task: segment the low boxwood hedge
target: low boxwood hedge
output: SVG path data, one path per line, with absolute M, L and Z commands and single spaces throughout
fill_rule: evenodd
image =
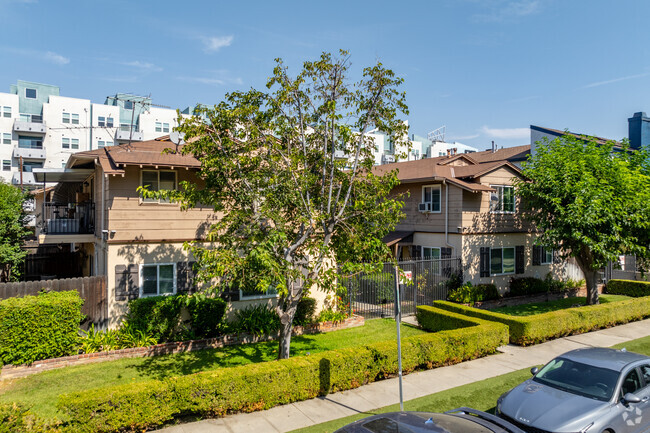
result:
M 645 281 L 623 280 L 612 279 L 607 282 L 605 289 L 606 293 L 611 294 L 622 295 L 634 297 L 641 297 L 650 296 L 650 282 Z
M 73 354 L 77 350 L 79 337 L 79 325 L 84 317 L 81 311 L 83 301 L 76 291 L 42 293 L 36 296 L 30 296 L 10 298 L 0 301 L 0 364 L 29 364 L 37 360 L 59 357 Z
M 142 430 L 158 426 L 175 418 L 187 416 L 219 416 L 240 411 L 249 412 L 307 399 L 332 392 L 354 388 L 396 374 L 398 370 L 396 341 L 386 341 L 358 347 L 329 351 L 313 356 L 306 356 L 223 369 L 162 380 L 154 380 L 133 384 L 108 387 L 64 395 L 59 398 L 58 407 L 65 415 L 71 432 L 109 432 Z M 407 338 L 402 341 L 402 363 L 404 372 L 454 363 L 491 353 L 508 341 L 507 327 L 500 324 L 467 317 L 433 307 L 418 307 L 418 314 L 424 325 L 433 329 L 446 327 L 442 323 L 454 323 L 458 329 L 448 330 Z
M 577 334 L 638 320 L 650 316 L 650 296 L 611 303 L 572 308 L 528 316 L 513 316 L 465 306 L 445 301 L 435 301 L 434 306 L 450 311 L 508 325 L 511 343 L 525 346 L 568 335 Z

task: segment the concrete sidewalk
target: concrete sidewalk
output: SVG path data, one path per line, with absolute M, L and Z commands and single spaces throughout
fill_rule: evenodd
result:
M 650 319 L 597 331 L 558 339 L 525 348 L 511 345 L 501 347 L 498 354 L 450 366 L 409 374 L 403 378 L 404 401 L 406 401 L 441 391 L 536 365 L 543 364 L 560 354 L 573 349 L 592 346 L 600 346 L 605 347 L 650 335 Z M 356 389 L 337 393 L 322 397 L 273 408 L 269 410 L 235 415 L 164 428 L 159 432 L 170 433 L 249 433 L 282 433 L 363 412 L 371 411 L 389 405 L 399 403 L 398 379 L 394 378 L 369 384 Z

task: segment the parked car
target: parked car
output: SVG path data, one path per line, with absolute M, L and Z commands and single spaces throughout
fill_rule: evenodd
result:
M 393 412 L 371 416 L 349 424 L 339 429 L 334 433 L 429 433 L 433 432 L 442 433 L 485 433 L 489 432 L 500 433 L 525 433 L 510 423 L 493 415 L 466 407 L 462 407 L 444 413 L 418 412 Z
M 650 357 L 627 351 L 602 348 L 589 348 L 570 351 L 552 360 L 540 370 L 536 367 L 531 370 L 533 377 L 502 395 L 497 401 L 496 414 L 530 433 L 558 432 L 603 433 L 650 432 Z

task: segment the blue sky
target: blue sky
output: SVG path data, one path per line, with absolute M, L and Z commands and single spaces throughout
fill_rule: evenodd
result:
M 107 95 L 123 92 L 152 96 L 154 103 L 176 108 L 219 102 L 228 91 L 264 86 L 277 56 L 295 71 L 305 59 L 314 59 L 323 51 L 350 50 L 353 75 L 378 60 L 404 78 L 412 133 L 422 134 L 446 124 L 448 141 L 456 140 L 485 150 L 493 139 L 500 146 L 528 144 L 530 124 L 619 139 L 627 136 L 627 118 L 637 111 L 650 111 L 650 46 L 647 33 L 650 2 L 643 0 L 608 1 L 524 0 L 338 1 L 130 1 L 0 0 L 2 31 L 0 42 L 0 91 L 6 92 L 17 79 L 60 85 L 62 95 L 103 102 Z

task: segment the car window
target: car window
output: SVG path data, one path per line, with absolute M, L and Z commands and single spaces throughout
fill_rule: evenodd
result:
M 650 384 L 650 365 L 646 364 L 647 365 L 643 365 L 640 367 L 641 373 L 643 377 L 645 386 L 649 386 Z
M 550 362 L 537 373 L 533 379 L 536 382 L 567 392 L 603 401 L 608 401 L 614 393 L 617 381 L 619 377 L 619 373 L 613 370 L 597 367 L 563 358 L 556 358 Z
M 623 382 L 621 389 L 622 396 L 628 393 L 634 393 L 641 388 L 641 382 L 638 374 L 636 368 L 627 374 Z

